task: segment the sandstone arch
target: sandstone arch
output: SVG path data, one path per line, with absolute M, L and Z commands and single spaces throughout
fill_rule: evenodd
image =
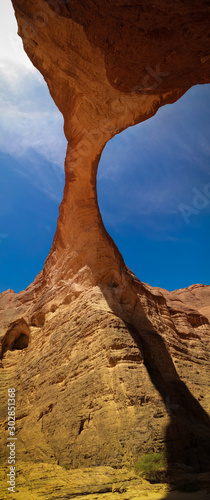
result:
M 24 361 L 25 376 L 19 364 L 11 376 L 19 382 L 20 405 L 24 405 L 25 393 L 32 395 L 26 419 L 20 431 L 22 457 L 27 452 L 28 421 L 34 427 L 30 440 L 29 460 L 65 463 L 74 466 L 108 463 L 117 467 L 138 457 L 141 452 L 166 446 L 171 461 L 178 459 L 183 466 L 188 466 L 189 455 L 185 450 L 199 451 L 199 462 L 191 466 L 196 472 L 207 470 L 209 453 L 206 447 L 210 434 L 209 430 L 207 384 L 209 375 L 208 358 L 209 319 L 201 320 L 201 309 L 206 308 L 209 287 L 199 288 L 197 301 L 193 302 L 194 312 L 167 292 L 142 284 L 127 267 L 118 249 L 104 228 L 98 207 L 96 188 L 96 175 L 101 153 L 106 142 L 117 133 L 129 126 L 150 118 L 162 105 L 174 102 L 193 85 L 210 81 L 210 70 L 206 29 L 209 9 L 205 1 L 147 2 L 103 1 L 13 0 L 19 28 L 26 52 L 45 78 L 51 95 L 64 117 L 64 128 L 68 143 L 65 165 L 66 183 L 53 245 L 43 270 L 27 290 L 17 295 L 9 292 L 1 297 L 1 320 L 4 324 L 15 319 L 17 312 L 31 317 L 41 311 L 46 319 L 42 329 L 36 329 L 33 339 L 37 346 L 36 359 L 31 352 Z M 184 370 L 187 366 L 192 376 L 192 394 L 189 389 L 190 383 Z M 195 391 L 198 378 L 203 381 L 201 395 Z M 153 421 L 153 408 L 161 418 Z M 202 373 L 197 374 L 199 363 L 202 358 Z M 203 409 L 197 400 L 202 395 Z M 29 371 L 31 376 L 29 384 L 26 377 Z M 187 345 L 185 333 L 190 333 Z M 55 398 L 55 387 L 59 397 Z M 35 447 L 39 438 L 39 448 Z M 35 396 L 32 390 L 36 386 Z

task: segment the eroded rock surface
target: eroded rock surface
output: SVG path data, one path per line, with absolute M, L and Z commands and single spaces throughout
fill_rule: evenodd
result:
M 210 287 L 198 285 L 171 293 L 142 284 L 126 266 L 115 244 L 105 230 L 98 207 L 96 187 L 97 168 L 101 153 L 107 141 L 121 130 L 149 118 L 164 104 L 175 102 L 192 84 L 210 82 L 210 71 L 207 38 L 209 8 L 206 1 L 160 2 L 90 1 L 41 0 L 37 1 L 13 0 L 16 16 L 26 52 L 44 77 L 54 100 L 64 117 L 64 128 L 68 143 L 65 165 L 66 180 L 57 228 L 51 251 L 40 274 L 26 290 L 17 294 L 10 290 L 0 295 L 0 316 L 2 349 L 1 392 L 2 441 L 1 452 L 3 463 L 7 460 L 6 437 L 7 387 L 15 386 L 17 394 L 17 431 L 19 460 L 66 464 L 70 467 L 105 465 L 119 467 L 137 460 L 142 453 L 166 449 L 168 461 L 195 473 L 207 471 L 209 466 L 210 432 L 208 413 L 210 409 L 209 391 L 209 305 Z M 25 327 L 17 335 L 28 335 L 28 348 L 24 336 L 16 345 L 14 338 L 4 347 L 15 324 Z

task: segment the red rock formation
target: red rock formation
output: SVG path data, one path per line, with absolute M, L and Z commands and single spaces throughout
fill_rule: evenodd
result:
M 36 0 L 12 0 L 26 52 L 45 78 L 51 95 L 64 117 L 64 128 L 68 143 L 65 165 L 66 180 L 55 237 L 43 270 L 26 291 L 16 294 L 9 290 L 0 296 L 0 316 L 3 344 L 10 333 L 13 323 L 23 317 L 30 328 L 30 340 L 28 349 L 3 352 L 3 377 L 13 382 L 18 391 L 19 439 L 19 452 L 24 459 L 61 462 L 73 465 L 107 463 L 118 466 L 136 458 L 144 451 L 166 447 L 170 462 L 181 462 L 197 471 L 207 469 L 210 441 L 209 420 L 205 410 L 209 410 L 208 393 L 209 371 L 208 344 L 210 329 L 207 314 L 209 287 L 203 287 L 197 296 L 192 287 L 187 291 L 168 293 L 141 283 L 126 266 L 115 244 L 105 230 L 98 207 L 96 187 L 97 168 L 101 153 L 107 141 L 117 133 L 129 126 L 150 118 L 162 105 L 174 102 L 194 84 L 208 82 L 210 78 L 207 28 L 209 10 L 205 1 L 159 2 L 114 1 Z M 26 443 L 30 434 L 30 450 Z

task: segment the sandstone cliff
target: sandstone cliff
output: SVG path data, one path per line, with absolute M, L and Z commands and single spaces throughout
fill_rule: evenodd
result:
M 142 284 L 126 266 L 115 244 L 105 230 L 98 207 L 96 185 L 97 168 L 102 150 L 109 139 L 127 127 L 148 119 L 164 104 L 174 102 L 193 85 L 210 81 L 210 61 L 207 32 L 209 9 L 205 1 L 165 2 L 107 1 L 29 0 L 13 0 L 17 21 L 26 52 L 45 78 L 51 95 L 64 117 L 64 128 L 68 143 L 65 165 L 66 182 L 53 246 L 42 271 L 26 290 L 17 294 L 9 290 L 0 295 L 1 352 L 2 364 L 1 374 L 2 460 L 6 462 L 6 387 L 15 386 L 17 393 L 17 431 L 19 461 L 66 464 L 70 467 L 107 465 L 119 468 L 136 460 L 145 452 L 166 449 L 169 466 L 176 463 L 176 468 L 198 473 L 208 471 L 210 443 L 209 410 L 209 303 L 210 287 L 198 285 L 171 293 Z

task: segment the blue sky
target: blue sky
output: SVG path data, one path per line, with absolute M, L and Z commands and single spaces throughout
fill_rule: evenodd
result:
M 210 121 L 209 115 L 210 85 L 192 87 L 177 103 L 161 108 L 155 117 L 143 123 L 128 129 L 110 141 L 105 148 L 100 162 L 98 176 L 98 189 L 99 203 L 105 225 L 122 253 L 126 263 L 142 281 L 171 290 L 184 287 L 194 283 L 210 284 L 209 252 L 210 248 Z M 16 33 L 16 26 L 10 0 L 5 0 L 4 6 L 0 7 L 1 28 L 0 33 L 0 225 L 0 292 L 10 288 L 17 292 L 29 285 L 41 269 L 52 244 L 64 182 L 63 166 L 66 148 L 66 140 L 63 133 L 63 118 L 53 103 L 43 79 L 33 67 L 23 51 L 21 42 Z

